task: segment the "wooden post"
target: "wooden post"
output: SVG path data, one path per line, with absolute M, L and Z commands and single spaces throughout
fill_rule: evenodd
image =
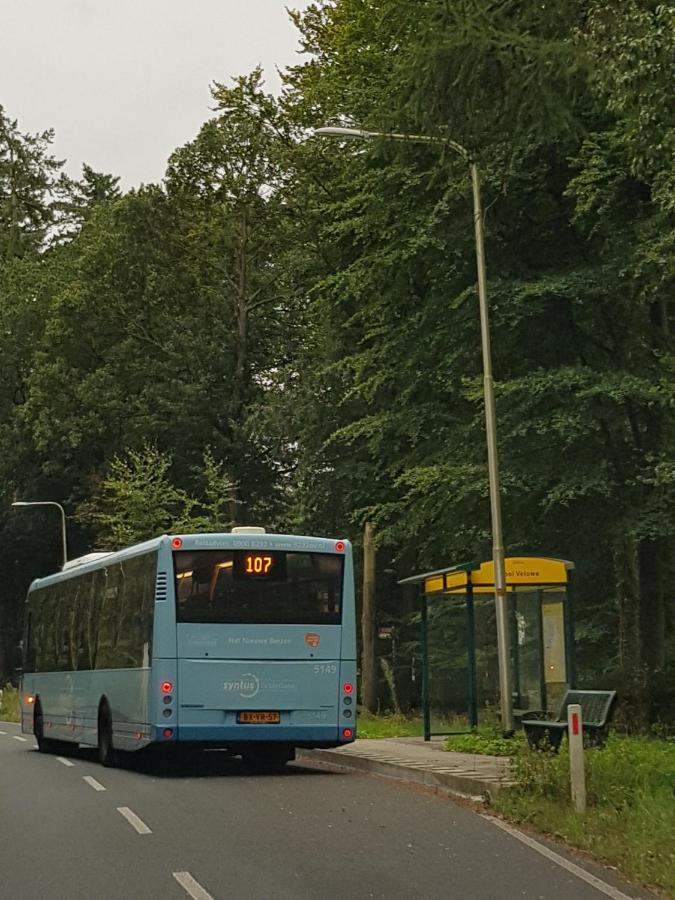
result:
M 374 526 L 369 522 L 365 524 L 363 542 L 363 581 L 362 604 L 362 643 L 361 676 L 362 704 L 365 709 L 372 713 L 377 712 L 377 671 L 375 655 L 375 625 L 376 615 L 375 592 L 375 559 Z

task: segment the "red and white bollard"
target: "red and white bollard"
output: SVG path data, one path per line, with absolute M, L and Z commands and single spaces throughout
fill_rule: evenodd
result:
M 567 708 L 568 726 L 568 737 L 570 768 L 571 795 L 576 811 L 582 813 L 586 812 L 586 796 L 582 715 L 581 706 L 577 704 L 569 704 Z

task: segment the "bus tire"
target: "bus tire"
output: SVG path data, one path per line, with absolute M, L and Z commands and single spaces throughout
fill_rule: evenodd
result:
M 108 705 L 105 701 L 100 704 L 98 719 L 98 738 L 97 742 L 99 762 L 105 767 L 114 767 L 117 763 L 117 755 L 114 748 L 113 739 L 112 716 Z
M 59 752 L 62 748 L 62 742 L 44 737 L 44 718 L 40 700 L 38 699 L 35 704 L 34 713 L 34 734 L 39 752 L 44 753 L 52 753 Z

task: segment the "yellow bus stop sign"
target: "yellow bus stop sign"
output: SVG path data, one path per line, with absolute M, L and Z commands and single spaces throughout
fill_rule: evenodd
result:
M 542 557 L 513 557 L 505 559 L 506 581 L 507 588 L 525 590 L 543 589 L 556 586 L 564 588 L 568 582 L 568 572 L 575 567 L 571 561 Z M 470 583 L 473 587 L 474 593 L 494 593 L 494 562 L 490 560 L 482 563 L 472 571 L 464 569 L 451 570 L 441 573 L 431 573 L 424 581 L 424 588 L 426 595 L 435 592 L 465 594 Z

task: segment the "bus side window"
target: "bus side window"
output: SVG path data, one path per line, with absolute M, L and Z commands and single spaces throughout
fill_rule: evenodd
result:
M 58 625 L 59 627 L 58 616 L 59 611 L 57 591 L 59 585 L 52 585 L 46 589 L 43 604 L 43 625 L 45 636 L 44 645 L 44 656 L 41 666 L 41 671 L 49 672 L 58 671 L 59 642 Z
M 31 599 L 30 606 L 27 614 L 24 643 L 24 649 L 23 668 L 24 672 L 35 672 L 35 658 L 33 632 L 33 621 L 35 617 L 34 609 L 35 605 L 35 601 Z

